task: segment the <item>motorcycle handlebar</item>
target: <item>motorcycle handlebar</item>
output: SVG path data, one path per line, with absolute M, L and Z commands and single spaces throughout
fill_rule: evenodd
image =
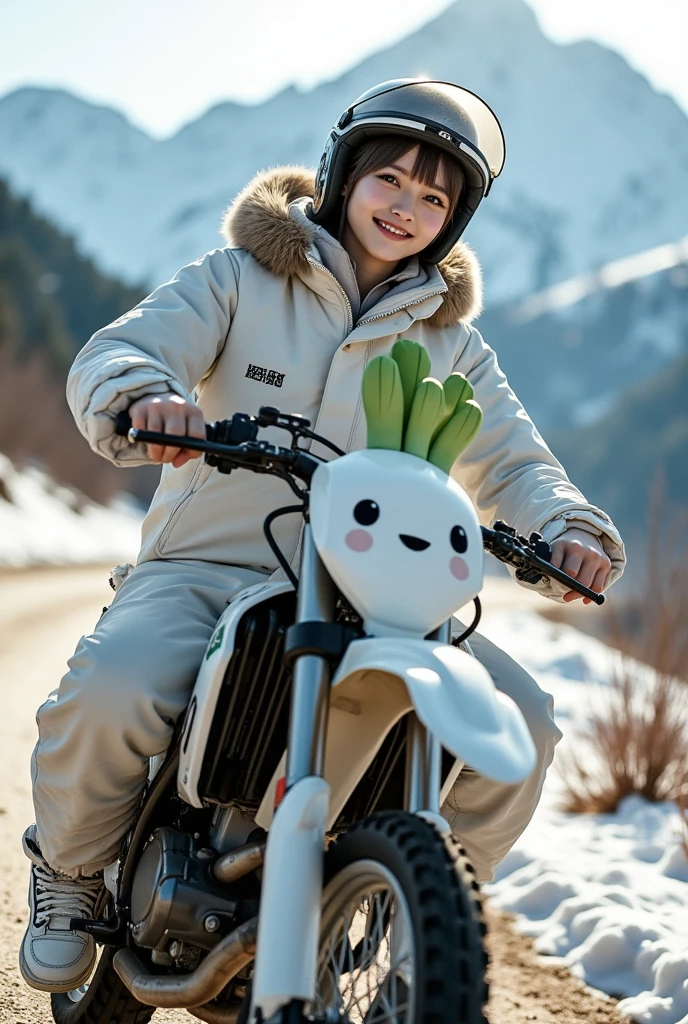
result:
M 320 461 L 308 452 L 297 447 L 287 448 L 255 440 L 260 423 L 254 418 L 238 413 L 230 420 L 206 423 L 206 439 L 134 428 L 127 413 L 119 413 L 117 419 L 115 429 L 118 436 L 127 436 L 131 443 L 141 442 L 151 444 L 181 448 L 204 453 L 206 462 L 225 474 L 235 469 L 244 468 L 261 473 L 274 473 L 288 479 L 293 476 L 308 484 Z M 282 417 L 277 425 L 282 426 L 282 421 L 300 420 L 300 417 Z
M 278 410 L 266 409 L 257 419 L 238 414 L 230 420 L 206 424 L 206 439 L 134 429 L 128 412 L 122 412 L 117 415 L 115 431 L 120 436 L 127 436 L 132 443 L 140 442 L 179 447 L 205 453 L 206 461 L 224 473 L 234 468 L 245 468 L 257 472 L 290 474 L 308 483 L 320 461 L 302 449 L 277 447 L 266 442 L 255 441 L 258 426 L 277 421 L 280 417 Z M 562 570 L 553 566 L 548 557 L 549 547 L 536 533 L 527 538 L 517 535 L 514 529 L 500 522 L 492 529 L 482 527 L 483 545 L 493 556 L 517 568 L 517 578 L 536 584 L 543 576 L 555 579 L 598 605 L 605 603 L 604 596 L 581 584 Z M 294 439 L 300 432 L 307 433 L 299 424 L 308 422 L 298 417 L 281 417 L 285 425 L 289 420 L 295 427 Z M 240 438 L 240 443 L 222 443 Z

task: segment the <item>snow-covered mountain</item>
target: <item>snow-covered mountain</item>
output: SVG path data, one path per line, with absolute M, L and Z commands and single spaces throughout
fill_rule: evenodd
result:
M 26 88 L 0 99 L 0 171 L 15 190 L 32 198 L 36 208 L 76 235 L 82 247 L 104 267 L 129 281 L 157 282 L 219 241 L 218 225 L 223 208 L 257 169 L 281 162 L 315 163 L 331 124 L 351 100 L 376 81 L 417 74 L 458 81 L 484 96 L 502 118 L 509 148 L 505 172 L 481 210 L 469 235 L 486 269 L 489 302 L 521 296 L 623 256 L 670 241 L 688 232 L 685 182 L 688 171 L 688 120 L 672 100 L 659 94 L 617 54 L 593 42 L 561 46 L 545 38 L 525 0 L 458 0 L 443 14 L 397 44 L 381 50 L 339 78 L 304 93 L 291 87 L 256 107 L 223 102 L 167 140 L 157 141 L 131 126 L 123 116 L 60 91 Z
M 594 271 L 570 279 L 521 300 L 487 309 L 477 324 L 497 353 L 503 370 L 540 429 L 547 432 L 595 424 L 614 409 L 627 388 L 644 382 L 688 354 L 688 238 L 608 263 Z

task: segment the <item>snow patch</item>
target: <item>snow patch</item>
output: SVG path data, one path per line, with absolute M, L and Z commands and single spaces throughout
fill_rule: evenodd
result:
M 140 528 L 143 513 L 124 496 L 106 507 L 95 504 L 74 490 L 58 485 L 44 472 L 34 466 L 18 471 L 6 456 L 0 454 L 0 568 L 20 568 L 44 564 L 67 565 L 134 560 L 140 545 Z
M 559 958 L 576 975 L 592 987 L 621 998 L 620 1012 L 646 1024 L 688 1024 L 688 860 L 682 846 L 679 811 L 673 804 L 651 804 L 637 796 L 626 797 L 615 814 L 569 815 L 557 809 L 561 785 L 555 772 L 550 772 L 540 805 L 531 824 L 497 870 L 495 881 L 485 888 L 497 906 L 517 915 L 517 929 L 534 938 L 538 953 Z M 528 669 L 544 689 L 554 694 L 556 718 L 565 735 L 561 747 L 565 747 L 584 723 L 587 709 L 607 693 L 618 656 L 599 642 L 567 626 L 554 625 L 530 613 L 487 611 L 481 630 Z

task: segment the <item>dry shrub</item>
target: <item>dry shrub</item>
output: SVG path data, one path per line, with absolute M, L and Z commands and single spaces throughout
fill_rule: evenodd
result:
M 687 513 L 667 512 L 666 488 L 662 478 L 657 478 L 651 491 L 647 543 L 641 584 L 619 609 L 612 608 L 610 615 L 610 642 L 617 649 L 653 667 L 661 674 L 688 681 L 688 566 Z
M 650 801 L 688 801 L 688 549 L 684 518 L 674 514 L 670 523 L 666 523 L 664 488 L 659 480 L 652 492 L 646 555 L 640 584 L 626 604 L 610 611 L 610 633 L 605 639 L 619 651 L 618 667 L 603 705 L 589 713 L 589 728 L 558 761 L 564 784 L 564 809 L 575 812 L 613 812 L 624 797 L 637 793 Z
M 621 653 L 655 668 L 658 672 L 688 682 L 688 509 L 679 510 L 667 500 L 664 480 L 659 474 L 650 488 L 647 532 L 640 538 L 636 536 L 628 547 L 629 569 L 621 583 L 611 591 L 608 602 L 601 608 L 591 605 L 585 609 L 579 601 L 567 605 L 553 604 L 539 611 L 549 621 L 571 625 L 594 636 Z
M 625 797 L 636 794 L 652 802 L 671 801 L 688 801 L 688 687 L 671 677 L 651 672 L 629 658 L 623 658 L 603 707 L 590 715 L 588 732 L 559 758 L 559 768 L 564 784 L 563 810 L 579 813 L 607 813 L 615 811 Z

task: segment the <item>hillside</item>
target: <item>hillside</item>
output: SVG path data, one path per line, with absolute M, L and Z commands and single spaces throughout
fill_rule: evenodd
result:
M 664 480 L 666 508 L 688 511 L 688 353 L 684 352 L 659 374 L 624 391 L 611 410 L 594 424 L 571 431 L 548 434 L 548 442 L 573 479 L 589 499 L 609 512 L 623 531 L 635 537 L 647 526 L 649 498 L 658 480 Z
M 605 265 L 591 273 L 567 281 L 517 302 L 488 309 L 476 325 L 496 350 L 503 370 L 540 429 L 545 432 L 595 423 L 613 408 L 622 390 L 666 368 L 688 348 L 688 238 Z
M 6 182 L 0 179 L 0 328 L 0 341 L 21 359 L 37 348 L 46 353 L 55 369 L 64 371 L 70 366 L 74 356 L 94 331 L 136 304 L 144 294 L 143 287 L 129 287 L 99 271 L 93 261 L 80 253 L 73 238 L 56 229 L 47 219 L 36 214 L 28 202 L 12 194 Z
M 507 136 L 507 163 L 503 174 L 467 235 L 484 263 L 489 305 L 521 297 L 623 256 L 669 242 L 688 233 L 688 207 L 683 199 L 688 168 L 688 120 L 672 100 L 658 93 L 616 53 L 589 41 L 563 46 L 546 39 L 525 0 L 457 0 L 445 12 L 396 44 L 383 49 L 337 79 L 305 92 L 290 87 L 256 107 L 222 102 L 167 140 L 153 140 L 114 110 L 88 103 L 60 90 L 24 88 L 0 99 L 0 170 L 17 190 L 78 239 L 81 248 L 122 279 L 155 284 L 218 243 L 221 213 L 233 196 L 258 169 L 284 162 L 316 163 L 330 127 L 348 103 L 374 82 L 418 74 L 458 81 L 484 96 L 499 114 Z
M 74 357 L 93 332 L 131 308 L 142 296 L 142 291 L 103 275 L 91 260 L 81 255 L 74 240 L 35 213 L 28 202 L 13 196 L 6 183 L 0 180 L 0 451 L 21 465 L 36 459 L 57 482 L 72 485 L 96 500 L 103 501 L 126 489 L 145 501 L 151 496 L 158 474 L 156 470 L 119 470 L 91 452 L 75 426 L 65 400 L 64 387 L 68 369 Z

